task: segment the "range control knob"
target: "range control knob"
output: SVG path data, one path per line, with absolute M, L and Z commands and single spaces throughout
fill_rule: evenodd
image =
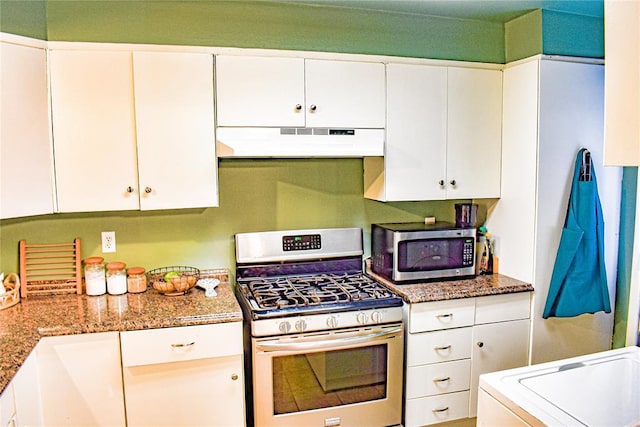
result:
M 278 328 L 282 333 L 289 333 L 291 329 L 291 325 L 290 322 L 286 321 L 282 321 L 284 322 L 280 322 Z
M 307 324 L 305 320 L 303 319 L 301 319 L 295 322 L 295 328 L 298 332 L 302 332 L 306 330 L 307 326 Z
M 376 323 L 380 323 L 382 320 L 382 313 L 377 311 L 373 311 L 371 315 L 371 320 Z
M 363 312 L 361 312 L 357 314 L 356 319 L 358 323 L 363 325 L 367 323 L 368 318 L 367 313 Z
M 331 328 L 337 328 L 338 324 L 338 320 L 337 317 L 332 315 L 333 316 L 329 316 L 326 321 L 327 326 Z

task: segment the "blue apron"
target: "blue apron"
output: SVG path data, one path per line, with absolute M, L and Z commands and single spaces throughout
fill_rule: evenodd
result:
M 564 226 L 550 283 L 543 318 L 553 317 L 570 317 L 602 311 L 611 312 L 604 256 L 604 225 L 601 204 L 599 198 L 594 167 L 588 167 L 591 176 L 581 176 L 584 154 L 590 155 L 586 149 L 581 149 L 577 156 L 568 208 Z

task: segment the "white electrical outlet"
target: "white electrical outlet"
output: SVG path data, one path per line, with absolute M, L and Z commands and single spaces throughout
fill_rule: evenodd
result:
M 116 253 L 116 242 L 115 231 L 101 232 L 102 244 L 102 253 Z

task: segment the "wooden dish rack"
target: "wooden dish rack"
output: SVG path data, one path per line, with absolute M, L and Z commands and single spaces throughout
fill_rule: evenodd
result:
M 68 294 L 73 293 L 82 294 L 81 254 L 80 239 L 76 238 L 72 243 L 45 244 L 29 244 L 24 240 L 19 241 L 19 256 L 21 287 L 21 293 L 22 297 L 41 294 Z

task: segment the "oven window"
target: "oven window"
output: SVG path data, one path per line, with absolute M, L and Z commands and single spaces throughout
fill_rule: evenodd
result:
M 407 272 L 451 269 L 463 267 L 464 242 L 468 239 L 456 238 L 448 238 L 446 239 L 430 239 L 401 241 L 398 246 L 398 270 Z
M 273 394 L 275 415 L 325 408 L 386 398 L 387 391 L 387 345 L 383 344 L 344 350 L 337 350 L 278 357 L 273 357 Z

